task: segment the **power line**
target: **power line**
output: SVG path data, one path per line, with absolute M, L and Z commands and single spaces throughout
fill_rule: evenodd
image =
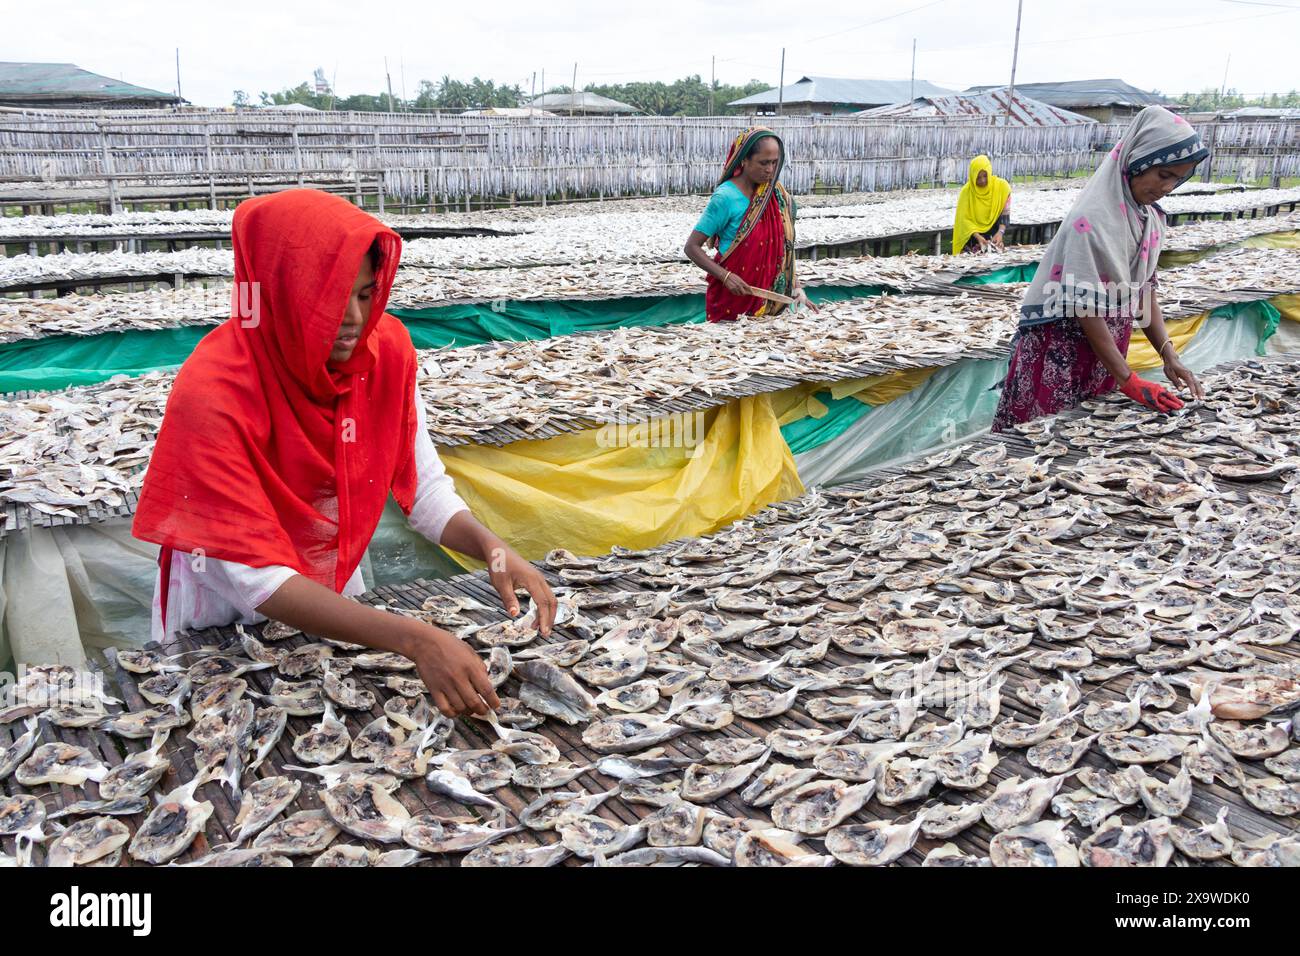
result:
M 810 43 L 851 32 L 911 14 L 938 5 L 947 0 L 933 0 L 927 3 L 876 19 L 837 31 L 810 38 L 799 42 Z M 790 46 L 798 46 L 798 42 Z
M 1271 2 L 1263 2 L 1263 0 L 1221 0 L 1221 2 L 1225 2 L 1244 5 L 1271 7 L 1277 7 L 1290 10 L 1300 9 L 1300 7 L 1290 4 L 1277 3 Z

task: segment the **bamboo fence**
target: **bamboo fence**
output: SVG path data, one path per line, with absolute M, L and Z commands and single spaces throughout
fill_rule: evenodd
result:
M 120 186 L 165 182 L 197 186 L 260 178 L 291 182 L 357 182 L 382 175 L 384 194 L 400 201 L 437 198 L 445 203 L 493 196 L 525 201 L 553 197 L 614 197 L 708 191 L 715 183 L 722 156 L 736 131 L 756 121 L 776 129 L 786 142 L 788 162 L 781 180 L 795 193 L 822 187 L 874 191 L 963 181 L 970 156 L 986 152 L 1004 176 L 1062 176 L 1093 169 L 1124 127 L 1091 123 L 1046 127 L 991 126 L 986 118 L 880 119 L 833 117 L 471 117 L 422 114 L 330 113 L 299 114 L 192 110 L 178 112 L 0 111 L 0 181 L 49 183 L 102 181 L 112 194 Z M 1215 152 L 1206 176 L 1300 176 L 1300 120 L 1252 123 L 1228 122 L 1202 124 L 1199 128 Z

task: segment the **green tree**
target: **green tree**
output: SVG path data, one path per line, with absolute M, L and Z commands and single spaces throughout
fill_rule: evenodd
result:
M 1222 92 L 1217 89 L 1205 89 L 1198 93 L 1185 93 L 1176 98 L 1176 102 L 1195 112 L 1206 112 L 1233 109 L 1247 106 L 1277 108 L 1300 108 L 1300 93 L 1293 89 L 1286 94 L 1273 94 L 1248 99 L 1233 88 Z
M 710 114 L 710 86 L 697 74 L 666 83 L 661 81 L 640 81 L 621 84 L 588 84 L 584 90 L 629 104 L 646 114 L 672 116 L 702 116 Z M 458 110 L 523 106 L 527 98 L 520 86 L 503 84 L 476 76 L 467 82 L 444 75 L 439 81 L 419 79 L 414 97 L 408 101 L 393 97 L 393 109 Z M 275 92 L 262 91 L 258 98 L 261 106 L 301 104 L 324 110 L 386 111 L 390 108 L 387 90 L 373 94 L 360 93 L 338 98 L 332 89 L 318 95 L 313 84 L 304 82 Z M 743 112 L 728 106 L 729 102 L 770 88 L 769 84 L 759 80 L 751 80 L 742 85 L 713 84 L 712 107 L 714 114 L 723 115 Z M 248 107 L 254 104 L 245 91 L 234 91 L 234 106 Z M 570 93 L 569 85 L 548 86 L 547 93 Z
M 659 81 L 601 85 L 589 84 L 584 90 L 626 103 L 648 114 L 659 115 L 705 116 L 709 114 L 710 96 L 709 85 L 697 74 L 677 80 L 670 84 Z M 738 87 L 715 82 L 713 86 L 713 113 L 719 115 L 741 112 L 728 106 L 729 102 L 770 88 L 769 84 L 758 80 L 752 80 Z M 568 87 L 553 87 L 547 92 L 568 92 Z

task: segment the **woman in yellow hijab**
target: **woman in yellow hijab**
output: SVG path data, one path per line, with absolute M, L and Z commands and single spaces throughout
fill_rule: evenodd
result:
M 1007 181 L 993 174 L 990 159 L 983 154 L 971 160 L 968 178 L 959 195 L 956 212 L 952 252 L 956 255 L 965 252 L 985 252 L 991 245 L 999 250 L 1003 248 L 1002 238 L 1010 215 L 1011 186 Z

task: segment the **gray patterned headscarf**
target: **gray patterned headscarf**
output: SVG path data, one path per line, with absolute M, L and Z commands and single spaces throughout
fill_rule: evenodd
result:
M 1138 291 L 1155 275 L 1166 225 L 1160 208 L 1137 205 L 1129 186 L 1130 178 L 1157 166 L 1198 163 L 1209 155 L 1199 136 L 1184 119 L 1157 105 L 1142 109 L 1086 186 L 1049 244 L 1022 305 L 1020 328 L 1048 323 L 1079 313 L 1075 310 L 1092 307 L 1096 314 L 1135 314 Z

